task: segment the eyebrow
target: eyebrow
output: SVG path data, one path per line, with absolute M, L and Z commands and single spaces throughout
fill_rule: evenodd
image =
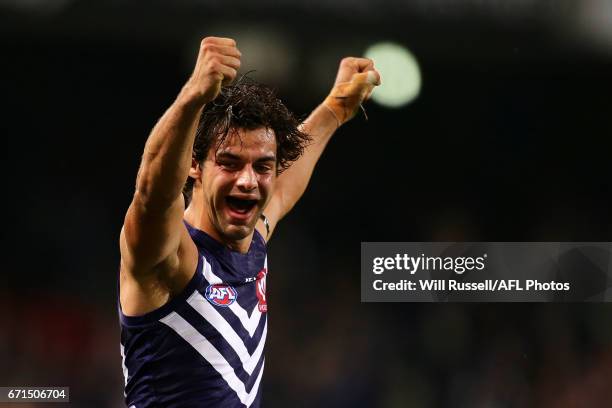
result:
M 276 159 L 275 155 L 271 154 L 260 158 L 255 161 L 258 162 L 262 162 L 275 161 Z
M 227 152 L 220 152 L 222 153 L 218 153 L 215 155 L 215 159 L 224 159 L 237 160 L 241 160 L 240 156 Z
M 228 152 L 221 152 L 216 155 L 216 159 L 226 159 L 240 161 L 243 159 L 241 157 L 235 154 Z M 263 162 L 274 161 L 276 160 L 276 156 L 274 154 L 270 154 L 257 159 L 256 162 Z

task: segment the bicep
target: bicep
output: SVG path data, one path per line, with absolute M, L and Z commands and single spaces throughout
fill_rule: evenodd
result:
M 141 271 L 145 272 L 153 270 L 156 266 L 177 254 L 181 239 L 182 232 L 185 228 L 183 225 L 184 201 L 181 194 L 168 208 L 152 208 L 137 191 L 127 212 L 121 233 L 120 244 L 122 259 L 125 264 L 129 265 L 129 269 L 137 273 Z

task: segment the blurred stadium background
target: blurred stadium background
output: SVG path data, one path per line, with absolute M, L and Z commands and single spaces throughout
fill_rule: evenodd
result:
M 361 54 L 376 42 L 389 41 L 407 48 L 416 59 L 422 79 L 419 95 L 412 102 L 395 109 L 369 102 L 367 112 L 339 131 L 321 161 L 305 197 L 279 228 L 270 246 L 271 279 L 269 283 L 271 330 L 268 339 L 264 399 L 265 407 L 603 407 L 612 401 L 612 306 L 605 304 L 361 304 L 359 296 L 359 241 L 612 241 L 610 155 L 612 128 L 612 3 L 606 0 L 489 0 L 215 1 L 211 0 L 147 1 L 0 0 L 0 21 L 4 215 L 2 232 L 3 278 L 0 287 L 0 386 L 71 386 L 71 407 L 117 407 L 123 403 L 116 309 L 117 237 L 131 195 L 143 145 L 151 127 L 176 95 L 194 65 L 199 39 L 207 35 L 235 37 L 243 54 L 243 72 L 275 87 L 288 106 L 303 117 L 323 98 L 333 82 L 340 57 Z M 388 89 L 401 86 L 393 81 L 384 84 Z

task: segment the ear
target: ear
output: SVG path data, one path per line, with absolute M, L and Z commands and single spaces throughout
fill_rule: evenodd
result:
M 202 170 L 200 165 L 196 160 L 195 158 L 192 158 L 192 161 L 191 166 L 189 170 L 189 177 L 193 178 L 196 180 L 200 180 L 202 175 Z

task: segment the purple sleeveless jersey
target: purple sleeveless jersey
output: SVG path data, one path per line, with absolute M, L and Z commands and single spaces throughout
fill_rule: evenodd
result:
M 248 253 L 242 254 L 230 250 L 205 233 L 185 223 L 198 249 L 199 259 L 195 275 L 180 294 L 158 309 L 139 317 L 124 316 L 120 309 L 122 366 L 125 378 L 126 405 L 131 408 L 164 407 L 259 407 L 261 400 L 261 381 L 264 368 L 264 347 L 267 331 L 267 306 L 265 292 L 267 268 L 265 240 L 256 230 Z

